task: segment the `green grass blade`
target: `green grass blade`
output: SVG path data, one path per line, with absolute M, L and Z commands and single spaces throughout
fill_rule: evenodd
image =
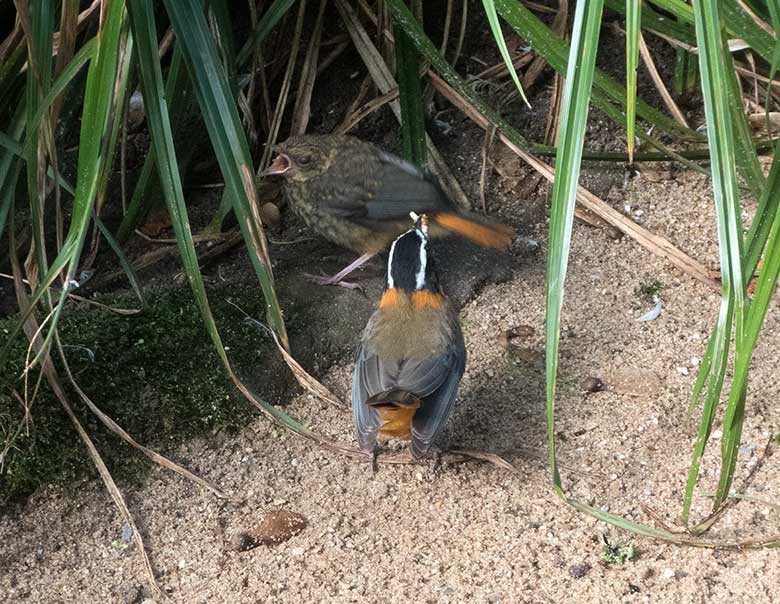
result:
M 773 30 L 777 33 L 780 29 L 780 0 L 768 0 L 766 2 Z
M 249 147 L 242 128 L 236 105 L 223 70 L 220 66 L 214 42 L 210 35 L 200 3 L 195 0 L 164 0 L 171 23 L 181 45 L 185 60 L 225 182 L 235 203 L 234 210 L 246 242 L 248 251 L 267 303 L 267 320 L 284 345 L 288 346 L 286 332 L 280 306 L 276 297 L 270 261 L 258 211 L 257 195 Z
M 247 61 L 251 59 L 254 50 L 267 36 L 274 28 L 292 6 L 296 0 L 275 0 L 257 24 L 254 30 L 238 55 L 237 60 L 238 64 L 243 67 Z
M 718 367 L 715 381 L 710 380 L 694 456 L 684 497 L 683 520 L 687 522 L 699 467 L 698 462 L 709 435 L 714 408 L 720 398 L 722 383 L 721 373 L 725 373 L 725 356 L 728 352 L 733 323 L 735 334 L 735 371 L 745 360 L 745 319 L 747 306 L 742 271 L 742 239 L 738 185 L 736 175 L 735 143 L 732 116 L 727 96 L 721 93 L 728 88 L 727 62 L 724 55 L 727 51 L 723 37 L 718 5 L 704 0 L 693 0 L 701 76 L 711 160 L 721 264 L 722 298 L 717 327 L 713 334 L 717 339 L 714 345 L 714 362 Z M 744 401 L 744 390 L 737 392 L 733 387 L 726 413 L 727 419 L 731 413 L 734 420 L 728 428 L 724 419 L 724 440 L 722 453 L 721 482 L 718 487 L 729 485 L 733 472 L 730 456 L 732 447 L 739 439 L 738 430 L 742 427 L 736 412 Z M 731 428 L 730 443 L 726 444 L 726 430 Z M 716 496 L 715 508 L 723 501 Z
M 523 89 L 508 51 L 499 20 L 495 5 L 493 0 L 483 0 L 484 10 L 495 41 L 502 57 L 513 80 L 523 100 L 530 109 L 531 107 Z
M 730 52 L 723 52 L 723 72 L 727 84 L 726 89 L 734 132 L 733 141 L 736 146 L 735 155 L 738 173 L 747 184 L 750 191 L 756 200 L 760 199 L 766 184 L 766 179 L 762 170 L 756 150 L 753 143 L 751 131 L 744 108 L 742 96 Z
M 100 218 L 93 212 L 91 218 L 116 256 L 123 270 L 127 276 L 132 290 L 138 298 L 141 304 L 141 308 L 146 306 L 145 299 L 143 292 L 142 287 L 135 271 L 121 246 Z
M 692 23 L 692 17 L 688 20 L 675 20 L 667 15 L 656 11 L 651 4 L 645 3 L 642 10 L 641 23 L 643 29 L 660 33 L 687 44 L 694 47 L 696 43 L 695 33 Z M 605 0 L 605 7 L 620 14 L 625 15 L 626 7 L 625 0 Z
M 20 172 L 20 162 L 18 156 L 22 150 L 16 139 L 22 136 L 26 122 L 24 101 L 20 99 L 11 122 L 11 135 L 0 134 L 0 145 L 4 147 L 0 154 L 0 238 L 2 238 L 6 222 L 14 196 Z M 13 151 L 15 146 L 18 152 Z
M 635 133 L 636 109 L 636 96 L 639 50 L 639 44 L 641 12 L 641 0 L 626 0 L 626 85 L 627 89 L 626 114 L 627 149 L 630 164 L 633 160 Z
M 773 221 L 780 209 L 780 141 L 775 149 L 769 174 L 766 185 L 759 200 L 756 215 L 747 236 L 745 257 L 743 265 L 743 270 L 746 288 L 755 272 L 768 238 Z
M 44 0 L 34 0 L 18 6 L 18 10 L 27 12 L 26 16 L 29 20 L 29 31 L 27 35 L 28 57 L 28 76 L 26 80 L 26 102 L 28 122 L 26 129 L 26 136 L 31 142 L 26 151 L 26 173 L 28 202 L 32 221 L 32 230 L 37 268 L 43 274 L 47 269 L 46 246 L 44 228 L 44 206 L 45 194 L 40 187 L 39 175 L 45 167 L 48 159 L 43 151 L 50 148 L 52 137 L 52 125 L 47 118 L 41 123 L 35 124 L 31 123 L 32 118 L 37 112 L 42 99 L 47 93 L 50 86 L 53 68 L 52 52 L 55 17 L 52 4 Z
M 83 45 L 74 55 L 68 64 L 52 84 L 47 94 L 37 102 L 37 110 L 33 116 L 28 121 L 28 126 L 32 131 L 36 131 L 57 97 L 61 95 L 79 72 L 83 66 L 93 58 L 96 45 L 96 39 L 92 38 Z M 34 139 L 28 136 L 27 138 L 25 156 L 35 145 Z
M 415 47 L 402 27 L 395 25 L 394 30 L 396 62 L 396 79 L 398 83 L 401 114 L 403 157 L 419 166 L 424 166 L 426 162 L 426 144 L 425 117 L 422 92 L 419 75 L 419 65 L 417 52 Z
M 598 44 L 603 5 L 603 0 L 585 0 L 577 3 L 573 24 L 572 42 L 564 88 L 558 137 L 559 144 L 555 164 L 556 177 L 553 185 L 548 256 L 546 313 L 546 377 L 549 459 L 554 488 L 563 498 L 563 492 L 555 456 L 554 427 L 555 397 L 561 312 L 579 175 Z
M 404 30 L 421 55 L 431 62 L 433 67 L 447 82 L 470 102 L 480 114 L 484 115 L 515 143 L 519 147 L 530 152 L 543 152 L 550 149 L 546 146 L 531 143 L 509 124 L 474 91 L 473 87 L 468 84 L 446 60 L 433 43 L 426 35 L 422 28 L 402 0 L 387 0 L 387 5 L 397 26 Z

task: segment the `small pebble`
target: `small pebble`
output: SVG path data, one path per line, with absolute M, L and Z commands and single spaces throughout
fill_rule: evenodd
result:
M 601 379 L 597 377 L 592 376 L 587 378 L 583 382 L 582 387 L 585 392 L 598 392 L 606 390 L 606 385 Z
M 570 566 L 568 570 L 570 576 L 576 579 L 581 578 L 588 574 L 591 569 L 590 565 L 586 563 L 578 563 Z
M 618 228 L 619 227 L 614 226 L 610 226 L 607 230 L 607 234 L 610 239 L 615 240 L 621 240 L 624 235 L 623 231 Z

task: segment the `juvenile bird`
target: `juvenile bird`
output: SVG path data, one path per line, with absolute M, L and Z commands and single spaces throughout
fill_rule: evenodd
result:
M 427 213 L 430 223 L 430 234 L 435 237 L 455 232 L 484 247 L 504 249 L 510 247 L 514 231 L 510 227 L 488 221 L 474 214 L 457 210 L 435 181 L 412 164 L 384 151 L 373 145 L 348 135 L 306 135 L 291 138 L 275 147 L 276 158 L 263 175 L 281 175 L 286 198 L 294 211 L 316 232 L 332 242 L 360 253 L 359 258 L 332 277 L 314 277 L 320 284 L 353 286 L 342 281 L 344 277 L 381 251 L 408 228 L 409 212 Z
M 398 237 L 390 247 L 385 287 L 377 309 L 370 319 L 362 336 L 353 376 L 352 405 L 355 433 L 361 449 L 374 452 L 378 438 L 394 438 L 411 441 L 411 452 L 416 458 L 424 457 L 429 451 L 435 438 L 445 424 L 452 411 L 465 367 L 466 356 L 463 337 L 455 312 L 438 285 L 428 244 L 428 222 L 424 215 L 417 220 L 415 227 Z

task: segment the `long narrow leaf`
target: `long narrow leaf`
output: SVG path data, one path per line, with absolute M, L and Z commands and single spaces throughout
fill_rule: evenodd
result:
M 728 86 L 724 53 L 728 52 L 722 34 L 722 27 L 717 3 L 711 3 L 706 0 L 694 0 L 694 10 L 702 85 L 712 168 L 714 198 L 716 207 L 718 236 L 721 253 L 722 298 L 717 327 L 713 334 L 718 337 L 714 346 L 718 373 L 714 382 L 710 380 L 694 458 L 686 487 L 683 508 L 683 521 L 687 522 L 699 467 L 698 461 L 708 438 L 715 406 L 720 397 L 722 382 L 721 373 L 725 371 L 724 357 L 728 351 L 733 322 L 735 333 L 735 369 L 745 362 L 744 350 L 746 301 L 742 271 L 742 239 L 733 127 L 727 96 L 722 93 Z M 730 486 L 733 474 L 732 449 L 739 440 L 741 425 L 739 410 L 744 404 L 744 389 L 737 392 L 732 388 L 727 413 L 733 419 L 727 424 L 724 419 L 724 438 L 722 456 L 721 479 L 714 505 L 716 509 L 724 499 L 720 497 L 723 487 Z
M 403 151 L 404 158 L 422 167 L 426 161 L 425 119 L 416 48 L 403 29 L 396 25 L 394 29 L 397 79 L 400 98 Z
M 273 4 L 268 8 L 238 55 L 237 60 L 238 64 L 242 66 L 251 58 L 254 50 L 274 28 L 292 6 L 296 0 L 275 0 Z
M 119 60 L 119 45 L 125 14 L 124 1 L 118 0 L 110 3 L 98 34 L 94 60 L 90 63 L 84 100 L 78 161 L 78 177 L 69 230 L 61 251 L 52 263 L 30 300 L 30 305 L 23 313 L 21 319 L 9 337 L 0 354 L 0 367 L 4 366 L 10 350 L 22 324 L 62 270 L 68 267 L 65 282 L 71 282 L 76 272 L 97 188 L 99 175 L 106 158 L 106 144 L 114 90 L 113 88 Z M 48 323 L 49 328 L 44 345 L 34 359 L 33 364 L 37 363 L 46 352 L 64 305 L 67 288 L 63 288 L 52 318 Z
M 554 424 L 555 396 L 561 312 L 571 235 L 584 139 L 595 67 L 603 5 L 603 0 L 585 0 L 577 3 L 574 19 L 571 48 L 564 88 L 558 137 L 559 144 L 555 165 L 556 178 L 553 186 L 548 257 L 546 315 L 546 381 L 549 459 L 553 485 L 557 493 L 563 497 L 563 490 L 555 456 Z
M 641 14 L 641 0 L 626 0 L 626 85 L 627 89 L 626 114 L 627 149 L 630 163 L 633 161 L 636 113 L 636 94 L 639 51 L 640 22 Z
M 487 19 L 494 39 L 507 68 L 523 100 L 529 108 L 531 107 L 526 96 L 516 72 L 512 59 L 509 54 L 496 10 L 495 4 L 493 0 L 483 0 L 483 4 Z

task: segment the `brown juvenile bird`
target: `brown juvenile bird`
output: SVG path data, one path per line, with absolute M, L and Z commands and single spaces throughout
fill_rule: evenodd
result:
M 454 406 L 460 381 L 464 372 L 466 356 L 463 338 L 455 310 L 451 307 L 438 285 L 428 244 L 428 224 L 424 215 L 417 220 L 415 227 L 398 237 L 390 248 L 385 288 L 378 307 L 370 319 L 362 336 L 353 376 L 352 404 L 355 432 L 361 450 L 375 452 L 378 438 L 393 438 L 411 440 L 411 451 L 416 458 L 424 457 L 429 451 L 435 438 L 445 424 Z
M 316 232 L 331 241 L 362 254 L 357 260 L 332 277 L 314 277 L 320 284 L 352 286 L 341 281 L 346 275 L 389 246 L 391 242 L 408 228 L 409 212 L 427 213 L 430 223 L 430 235 L 435 236 L 457 233 L 484 247 L 507 249 L 511 244 L 514 231 L 505 225 L 489 222 L 476 215 L 457 210 L 435 181 L 413 165 L 368 143 L 347 135 L 305 135 L 291 138 L 275 147 L 276 158 L 263 175 L 282 175 L 285 195 L 293 210 Z

